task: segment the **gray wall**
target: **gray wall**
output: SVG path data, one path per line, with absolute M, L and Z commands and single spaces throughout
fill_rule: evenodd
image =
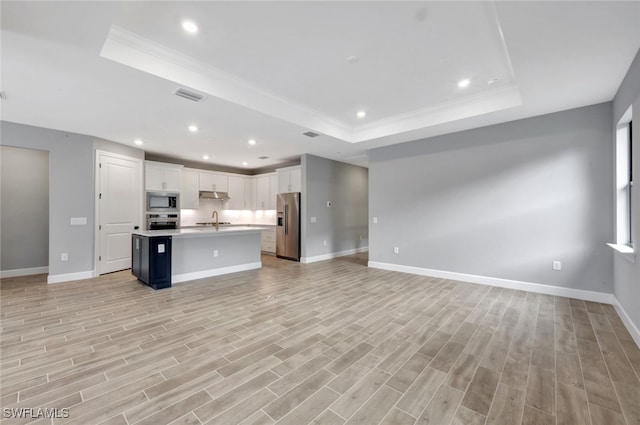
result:
M 189 168 L 199 169 L 247 175 L 256 175 L 274 172 L 279 168 L 297 165 L 300 165 L 300 160 L 288 161 L 275 165 L 251 169 L 231 167 L 217 164 L 194 161 L 192 161 L 149 152 L 144 155 L 146 160 L 169 163 L 179 164 Z
M 139 149 L 106 140 L 102 139 L 94 139 L 93 144 L 94 150 L 99 150 L 108 152 L 127 156 L 143 160 L 145 159 L 145 152 Z M 95 155 L 93 164 L 95 164 Z
M 20 269 L 47 267 L 49 263 L 48 251 L 49 247 L 49 156 L 47 151 L 0 146 L 0 270 L 5 271 Z
M 368 180 L 368 169 L 311 155 L 305 153 L 302 157 L 302 185 L 303 189 L 302 200 L 302 242 L 301 253 L 302 257 L 311 257 L 355 249 L 368 246 Z M 316 217 L 316 223 L 310 223 L 310 217 Z M 327 201 L 331 201 L 332 205 L 329 209 L 326 205 Z M 322 243 L 326 240 L 327 244 Z
M 612 195 L 613 173 L 611 104 L 607 103 L 428 139 L 370 151 L 369 185 L 370 217 L 378 217 L 378 224 L 371 224 L 369 256 L 370 261 L 603 292 L 612 292 L 612 256 L 605 243 L 612 239 Z M 562 260 L 562 271 L 552 271 L 552 260 Z M 392 247 L 399 247 L 400 253 L 394 255 Z
M 95 149 L 128 155 L 138 158 L 144 158 L 144 151 L 89 136 L 1 121 L 0 126 L 0 139 L 3 146 L 9 146 L 43 150 L 49 152 L 49 276 L 94 271 L 94 243 L 95 239 L 94 224 L 94 177 Z M 70 226 L 70 217 L 87 217 L 87 225 Z M 61 253 L 68 253 L 68 261 L 61 261 Z
M 613 291 L 615 296 L 637 328 L 640 328 L 640 196 L 638 196 L 640 186 L 636 183 L 633 210 L 632 225 L 634 233 L 633 238 L 635 245 L 635 263 L 631 262 L 614 252 L 614 286 Z M 636 55 L 632 65 L 623 81 L 613 102 L 613 124 L 616 125 L 629 106 L 633 104 L 633 119 L 634 123 L 632 139 L 634 144 L 633 155 L 633 173 L 637 182 L 640 172 L 640 50 Z M 611 203 L 615 202 L 613 197 Z
M 89 271 L 93 270 L 94 234 L 93 193 L 94 189 L 93 172 L 93 157 L 92 138 L 88 136 L 6 122 L 1 122 L 1 137 L 3 145 L 44 150 L 49 151 L 49 274 L 54 275 Z M 83 226 L 70 226 L 70 217 L 86 217 L 88 224 Z M 61 261 L 61 253 L 67 252 L 69 257 L 68 261 Z

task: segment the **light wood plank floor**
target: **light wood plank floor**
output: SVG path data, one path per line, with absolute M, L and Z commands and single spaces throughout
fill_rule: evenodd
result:
M 263 269 L 189 282 L 156 292 L 136 282 L 127 270 L 85 281 L 46 285 L 44 276 L 4 279 L 1 283 L 1 403 L 5 417 L 11 408 L 69 408 L 69 418 L 39 419 L 32 423 L 115 424 L 341 425 L 483 424 L 526 425 L 640 425 L 640 353 L 612 306 L 570 299 L 366 268 L 366 255 L 358 255 L 307 265 L 264 257 Z M 4 423 L 27 423 L 33 419 L 5 419 Z

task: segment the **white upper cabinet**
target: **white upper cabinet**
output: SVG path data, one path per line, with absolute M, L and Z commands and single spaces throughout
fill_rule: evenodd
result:
M 227 175 L 218 173 L 200 172 L 199 177 L 199 189 L 202 191 L 213 191 L 228 192 L 228 179 Z
M 268 175 L 269 181 L 269 196 L 267 206 L 268 204 L 268 209 L 272 210 L 276 209 L 278 189 L 278 177 L 277 173 L 273 173 Z
M 199 206 L 199 173 L 197 170 L 183 169 L 181 177 L 181 192 L 180 190 L 181 197 L 180 202 L 181 208 L 188 209 L 197 209 Z
M 182 165 L 164 163 L 149 161 L 145 161 L 145 190 L 151 191 L 181 192 L 181 173 Z
M 245 189 L 245 204 L 244 209 L 251 210 L 256 210 L 256 178 L 252 177 L 247 177 L 244 179 Z
M 260 175 L 256 177 L 256 209 L 262 210 L 269 209 L 269 175 Z
M 272 210 L 276 208 L 276 196 L 278 192 L 278 175 L 275 173 L 257 175 L 255 178 L 256 184 L 256 202 L 255 209 L 262 210 Z
M 278 193 L 301 192 L 301 166 L 295 166 L 293 167 L 289 167 L 277 169 L 278 181 Z
M 228 193 L 230 199 L 226 202 L 225 209 L 236 210 L 241 210 L 245 209 L 245 177 L 237 176 L 228 176 Z

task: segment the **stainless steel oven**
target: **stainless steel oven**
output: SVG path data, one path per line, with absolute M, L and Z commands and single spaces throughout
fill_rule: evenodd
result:
M 179 218 L 179 214 L 171 214 L 164 213 L 160 214 L 147 214 L 146 227 L 147 230 L 157 230 L 178 229 L 180 226 Z
M 146 192 L 146 209 L 147 213 L 166 212 L 173 212 L 178 213 L 180 208 L 179 193 L 161 192 Z

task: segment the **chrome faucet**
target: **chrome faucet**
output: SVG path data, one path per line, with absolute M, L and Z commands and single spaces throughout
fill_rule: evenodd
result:
M 216 230 L 219 230 L 219 223 L 218 214 L 217 210 L 214 210 L 212 214 L 212 219 L 215 219 L 215 226 Z

